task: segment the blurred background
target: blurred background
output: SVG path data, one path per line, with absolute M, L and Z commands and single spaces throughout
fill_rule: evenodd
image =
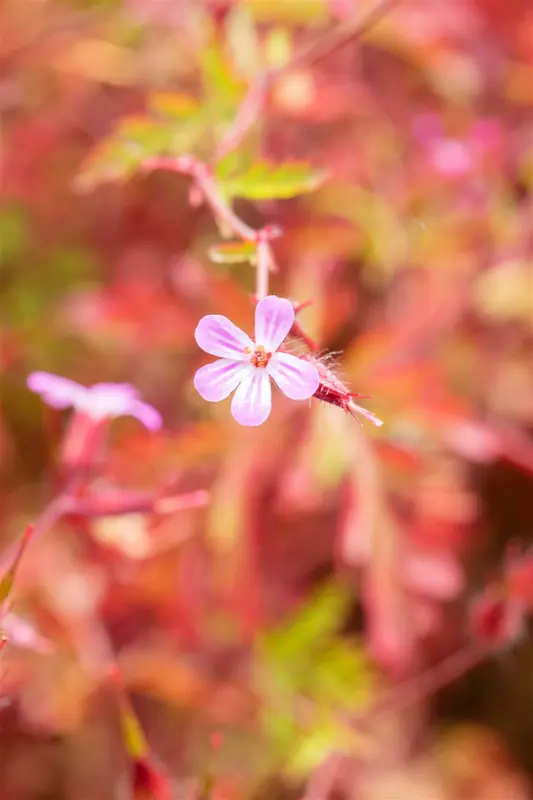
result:
M 3 550 L 46 508 L 65 481 L 60 457 L 71 415 L 48 408 L 25 387 L 28 372 L 45 369 L 87 385 L 101 381 L 131 382 L 164 417 L 164 429 L 151 434 L 132 418 L 113 421 L 104 455 L 82 481 L 95 513 L 67 516 L 28 546 L 17 575 L 9 640 L 0 657 L 0 797 L 9 800 L 148 798 L 434 800 L 521 800 L 532 796 L 533 651 L 526 627 L 447 680 L 438 670 L 471 645 L 470 611 L 480 592 L 505 570 L 509 551 L 528 555 L 533 530 L 533 8 L 528 0 L 406 0 L 379 4 L 356 0 L 5 0 L 0 7 L 0 106 L 2 118 L 0 237 L 0 506 Z M 195 392 L 191 376 L 207 360 L 194 341 L 194 328 L 204 313 L 224 314 L 251 333 L 256 273 L 242 247 L 220 245 L 235 238 L 187 177 L 167 171 L 145 172 L 142 162 L 153 156 L 185 152 L 211 164 L 224 201 L 250 226 L 279 225 L 284 235 L 273 243 L 278 272 L 271 277 L 271 291 L 299 302 L 312 301 L 297 318 L 331 368 L 386 423 L 379 430 L 326 403 L 295 404 L 276 394 L 272 416 L 261 428 L 240 428 L 230 416 L 229 403 L 207 404 Z M 147 740 L 136 749 L 120 720 L 138 721 Z M 129 512 L 106 514 L 97 504 L 103 491 Z M 526 568 L 517 600 L 526 606 L 533 597 Z M 205 503 L 158 501 L 204 491 Z M 237 116 L 252 86 L 252 114 Z M 110 661 L 121 674 L 121 688 L 108 678 Z M 426 690 L 419 676 L 435 676 Z

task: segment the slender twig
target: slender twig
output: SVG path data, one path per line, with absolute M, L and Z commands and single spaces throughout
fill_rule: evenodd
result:
M 216 149 L 214 161 L 218 161 L 237 147 L 257 120 L 264 104 L 271 85 L 280 73 L 281 69 L 270 69 L 262 72 L 251 84 L 244 99 L 229 128 Z
M 65 491 L 49 503 L 35 521 L 28 537 L 28 528 L 23 535 L 25 548 L 29 543 L 29 541 L 34 542 L 52 528 L 64 514 L 69 500 L 69 494 Z M 3 573 L 12 567 L 18 557 L 21 546 L 21 538 L 12 543 L 0 557 L 0 572 Z
M 379 0 L 376 5 L 360 16 L 344 21 L 319 39 L 303 47 L 283 66 L 263 71 L 251 85 L 231 125 L 216 150 L 215 161 L 219 160 L 237 147 L 244 138 L 257 119 L 272 85 L 284 74 L 292 70 L 315 64 L 335 50 L 352 40 L 360 37 L 381 20 L 400 0 Z
M 267 240 L 259 239 L 257 246 L 256 288 L 256 294 L 258 301 L 267 296 L 268 292 L 269 278 L 269 274 L 271 262 L 271 257 L 270 246 Z
M 382 716 L 390 714 L 398 714 L 406 711 L 457 680 L 479 664 L 487 655 L 487 649 L 475 642 L 453 653 L 441 663 L 410 680 L 393 687 L 366 711 L 356 716 L 343 714 L 343 722 L 350 728 L 356 730 L 358 734 L 367 735 L 373 723 Z M 331 795 L 345 753 L 338 751 L 332 751 L 317 769 L 307 784 L 302 800 L 326 800 Z
M 112 492 L 108 497 L 105 493 L 96 495 L 94 498 L 72 499 L 66 507 L 66 513 L 86 517 L 92 519 L 111 516 L 119 516 L 129 514 L 170 514 L 182 510 L 203 507 L 209 502 L 209 493 L 204 490 L 196 490 L 188 493 L 172 496 L 163 496 L 141 493 L 117 499 L 116 495 Z
M 295 55 L 283 69 L 284 70 L 313 65 L 353 39 L 358 39 L 385 17 L 400 0 L 379 0 L 376 5 L 367 10 L 365 14 L 344 21 L 318 40 L 302 48 Z
M 371 713 L 372 717 L 387 713 L 400 713 L 426 700 L 437 692 L 453 683 L 480 663 L 487 655 L 487 649 L 478 643 L 474 642 L 453 653 L 435 666 L 416 676 L 411 680 L 394 687 L 377 702 Z
M 217 218 L 225 222 L 231 230 L 235 234 L 245 241 L 255 243 L 257 247 L 256 274 L 256 296 L 259 301 L 268 294 L 269 284 L 269 271 L 277 271 L 270 242 L 281 235 L 280 229 L 274 225 L 266 225 L 259 229 L 253 229 L 238 217 L 224 198 L 219 188 L 211 168 L 191 155 L 176 157 L 155 157 L 146 160 L 143 165 L 144 170 L 165 169 L 189 176 L 193 179 L 195 185 Z
M 163 156 L 146 159 L 143 163 L 143 170 L 148 171 L 159 169 L 163 169 L 190 176 L 217 218 L 225 222 L 235 235 L 248 242 L 256 243 L 263 242 L 267 243 L 281 235 L 279 228 L 273 225 L 267 225 L 260 229 L 255 229 L 251 227 L 238 217 L 223 197 L 210 167 L 193 156 L 188 155 L 176 157 Z
M 209 501 L 209 493 L 204 490 L 196 490 L 188 493 L 172 496 L 165 496 L 141 493 L 117 499 L 111 492 L 109 497 L 104 493 L 89 499 L 85 498 L 78 499 L 69 492 L 60 495 L 50 503 L 23 536 L 24 550 L 31 539 L 32 542 L 46 533 L 63 517 L 76 515 L 92 519 L 130 514 L 171 514 L 181 510 L 204 507 Z M 21 539 L 17 539 L 0 557 L 0 573 L 13 567 L 21 551 Z

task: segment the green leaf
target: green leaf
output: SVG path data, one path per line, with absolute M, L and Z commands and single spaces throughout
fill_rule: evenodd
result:
M 246 83 L 237 76 L 229 59 L 220 44 L 214 41 L 202 51 L 201 66 L 205 101 L 212 120 L 215 124 L 232 120 L 244 97 L 246 90 Z
M 29 228 L 26 216 L 21 209 L 13 205 L 3 207 L 0 213 L 0 262 L 19 256 L 24 250 L 29 234 Z
M 200 109 L 200 105 L 197 99 L 191 96 L 181 92 L 170 92 L 162 91 L 152 93 L 148 99 L 148 111 L 151 116 L 174 122 L 188 119 L 198 113 Z
M 362 645 L 338 635 L 346 615 L 351 594 L 346 587 L 336 584 L 328 584 L 320 589 L 289 621 L 261 636 L 257 654 L 256 691 L 262 699 L 261 729 L 269 742 L 269 746 L 283 765 L 284 770 L 297 775 L 304 774 L 318 765 L 330 751 L 344 748 L 350 749 L 360 742 L 339 720 L 339 710 L 356 712 L 368 703 L 373 691 L 372 672 Z M 305 699 L 306 714 L 303 719 L 297 712 Z
M 108 137 L 99 143 L 82 165 L 76 180 L 76 187 L 83 192 L 103 182 L 127 179 L 140 170 L 143 162 L 148 158 L 164 154 L 169 155 L 177 155 L 187 151 L 192 147 L 201 133 L 201 123 L 199 115 L 192 115 L 184 122 L 178 125 L 169 123 L 168 119 L 154 118 L 147 116 L 136 116 L 122 119 Z M 161 102 L 156 100 L 156 106 L 161 113 Z
M 219 184 L 229 179 L 240 170 L 243 170 L 243 161 L 246 156 L 240 148 L 233 150 L 231 150 L 215 163 L 215 174 Z M 244 167 L 248 167 L 248 162 L 246 162 Z
M 271 163 L 266 161 L 258 161 L 247 170 L 239 175 L 222 178 L 220 182 L 224 194 L 228 197 L 243 197 L 251 200 L 286 199 L 305 193 L 313 191 L 321 185 L 326 177 L 325 171 L 314 168 L 306 162 L 287 162 L 280 164 Z
M 292 747 L 285 769 L 288 774 L 302 778 L 310 773 L 324 762 L 325 758 L 333 752 L 355 753 L 363 747 L 368 747 L 368 743 L 363 735 L 344 726 L 333 715 L 317 713 L 312 725 L 308 726 L 308 730 L 300 730 L 292 743 Z
M 257 248 L 255 244 L 251 242 L 238 242 L 233 242 L 221 243 L 211 246 L 208 251 L 209 258 L 216 263 L 223 264 L 239 264 L 248 262 L 255 263 L 257 252 Z
M 286 684 L 286 678 L 291 674 L 300 687 L 302 682 L 306 682 L 309 669 L 314 667 L 318 653 L 335 633 L 342 622 L 348 608 L 349 594 L 343 587 L 336 585 L 328 585 L 323 588 L 288 622 L 274 630 L 266 633 L 260 640 L 260 647 L 263 657 L 271 666 L 274 672 L 280 667 L 283 674 L 282 684 Z
M 325 638 L 332 636 L 342 623 L 347 611 L 350 600 L 350 595 L 346 588 L 340 585 L 328 584 L 319 590 L 315 594 L 294 618 L 284 628 L 284 632 L 291 640 L 291 647 L 296 646 L 300 649 L 305 649 L 318 643 Z
M 372 688 L 372 676 L 369 670 L 362 648 L 340 639 L 331 643 L 315 661 L 312 677 L 313 681 L 313 691 L 319 700 L 333 706 L 356 710 L 366 700 Z

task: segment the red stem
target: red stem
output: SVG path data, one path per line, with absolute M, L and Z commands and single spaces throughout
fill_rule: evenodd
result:
M 66 513 L 83 516 L 89 518 L 96 518 L 110 516 L 119 516 L 127 514 L 169 514 L 181 510 L 206 506 L 209 500 L 209 493 L 204 490 L 197 490 L 174 496 L 155 496 L 151 494 L 139 494 L 122 499 L 106 498 L 105 494 L 99 495 L 92 499 L 73 500 L 66 506 Z
M 281 232 L 276 226 L 268 225 L 260 229 L 255 229 L 251 227 L 238 217 L 222 196 L 217 183 L 209 166 L 190 155 L 174 157 L 163 156 L 148 159 L 143 163 L 144 170 L 164 169 L 190 176 L 193 180 L 207 203 L 217 217 L 227 223 L 233 232 L 245 241 L 255 243 L 267 243 L 272 240 L 279 237 Z

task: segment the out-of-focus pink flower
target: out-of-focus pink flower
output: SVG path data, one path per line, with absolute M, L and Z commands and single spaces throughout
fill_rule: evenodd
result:
M 286 396 L 294 400 L 307 400 L 318 390 L 319 378 L 317 368 L 309 362 L 278 350 L 294 324 L 295 312 L 290 300 L 269 295 L 257 304 L 255 312 L 255 339 L 251 338 L 223 315 L 207 315 L 200 320 L 195 332 L 196 341 L 205 352 L 220 357 L 217 361 L 200 368 L 194 376 L 194 386 L 204 399 L 211 402 L 217 402 L 228 397 L 232 391 L 236 389 L 231 406 L 231 412 L 236 421 L 243 425 L 254 426 L 262 424 L 269 416 L 271 409 L 271 377 Z
M 436 141 L 433 146 L 430 153 L 431 161 L 436 171 L 443 175 L 450 177 L 461 177 L 469 173 L 474 165 L 474 158 L 468 144 L 458 139 L 447 138 L 443 138 Z
M 494 119 L 487 117 L 478 121 L 469 128 L 463 137 L 451 137 L 447 135 L 440 117 L 434 114 L 421 114 L 414 119 L 413 128 L 415 136 L 426 152 L 430 162 L 435 170 L 443 176 L 453 179 L 461 178 L 481 167 L 484 159 L 496 151 L 501 146 L 502 134 L 501 125 Z
M 129 384 L 103 383 L 85 387 L 68 379 L 45 372 L 35 372 L 30 374 L 27 380 L 28 388 L 41 396 L 45 403 L 56 409 L 74 408 L 96 422 L 125 415 L 136 417 L 149 431 L 161 428 L 162 418 L 157 410 L 139 399 L 139 392 Z

